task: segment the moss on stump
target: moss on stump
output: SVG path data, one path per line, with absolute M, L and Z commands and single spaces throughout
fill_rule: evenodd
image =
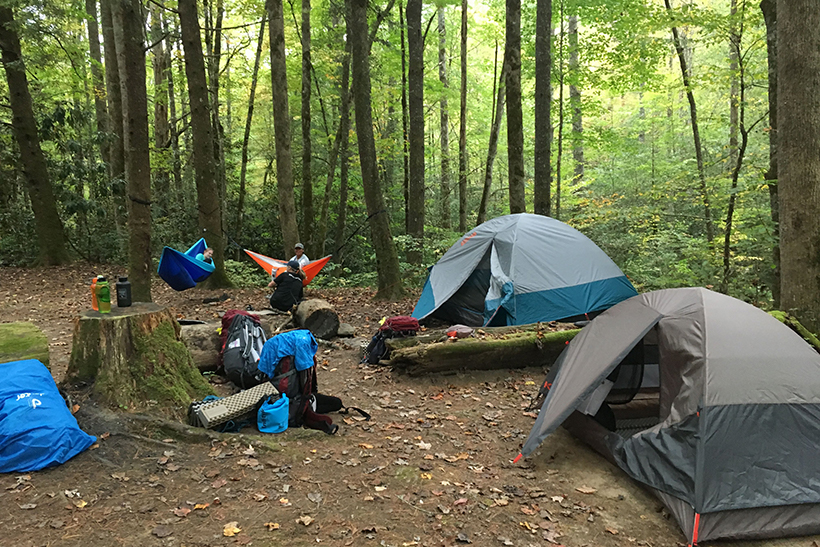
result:
M 49 367 L 49 355 L 48 340 L 45 334 L 33 323 L 26 322 L 0 323 L 0 363 L 4 363 L 28 359 L 36 359 Z
M 93 392 L 102 402 L 118 408 L 132 410 L 153 406 L 175 417 L 182 416 L 191 400 L 198 399 L 214 393 L 195 365 L 189 351 L 180 338 L 180 327 L 169 310 L 150 303 L 139 303 L 127 308 L 114 308 L 109 315 L 91 311 L 84 312 L 75 321 L 72 352 L 66 377 L 69 383 L 93 382 Z

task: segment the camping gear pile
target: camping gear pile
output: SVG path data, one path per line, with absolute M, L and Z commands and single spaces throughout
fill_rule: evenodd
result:
M 495 218 L 480 225 L 460 238 L 432 268 L 412 316 L 420 320 L 431 316 L 453 324 L 459 323 L 472 327 L 518 325 L 580 317 L 603 310 L 638 293 L 616 264 L 591 240 L 570 226 L 546 216 L 522 213 Z
M 674 516 L 690 543 L 720 538 L 759 538 L 820 533 L 820 468 L 817 464 L 820 434 L 820 355 L 796 333 L 765 312 L 736 299 L 701 288 L 683 288 L 651 292 L 628 299 L 595 318 L 570 343 L 553 366 L 542 387 L 545 398 L 537 420 L 518 458 L 532 454 L 539 444 L 562 423 L 632 477 L 655 493 Z
M 377 364 L 382 359 L 387 359 L 389 356 L 389 349 L 386 344 L 385 340 L 393 338 L 400 338 L 410 336 L 415 336 L 420 328 L 418 320 L 410 316 L 393 316 L 395 317 L 386 318 L 365 349 L 361 363 Z

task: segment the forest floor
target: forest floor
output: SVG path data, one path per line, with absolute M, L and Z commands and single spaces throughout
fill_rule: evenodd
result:
M 243 545 L 410 546 L 415 545 L 669 547 L 686 545 L 684 536 L 657 499 L 562 429 L 548 438 L 531 458 L 512 464 L 535 419 L 526 409 L 546 371 L 538 368 L 412 378 L 394 373 L 389 368 L 361 365 L 356 345 L 337 340 L 320 347 L 319 389 L 373 414 L 371 422 L 333 414 L 340 428 L 335 436 L 300 428 L 271 437 L 247 426 L 242 434 L 176 438 L 145 423 L 135 429 L 130 415 L 97 408 L 92 401 L 82 401 L 76 417 L 85 431 L 98 437 L 98 444 L 59 467 L 27 474 L 0 474 L 0 546 L 224 546 Z M 69 360 L 74 316 L 89 307 L 89 282 L 93 274 L 114 269 L 81 263 L 69 266 L 37 269 L 0 268 L 0 322 L 32 321 L 49 336 L 52 371 L 59 383 Z M 192 290 L 177 294 L 157 279 L 153 292 L 155 303 L 174 308 L 179 318 L 213 320 L 225 309 L 265 308 L 267 289 Z M 357 339 L 369 340 L 381 317 L 410 313 L 415 299 L 386 304 L 371 300 L 373 292 L 361 289 L 309 290 L 331 302 L 343 321 L 355 326 Z M 737 543 L 742 547 L 818 545 L 813 537 L 789 540 Z M 203 305 L 202 300 L 227 292 L 229 300 Z

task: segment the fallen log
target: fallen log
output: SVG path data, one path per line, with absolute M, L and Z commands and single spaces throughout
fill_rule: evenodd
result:
M 180 327 L 170 310 L 151 303 L 136 303 L 130 307 L 113 309 L 108 315 L 89 310 L 75 318 L 72 351 L 66 376 L 67 383 L 93 383 L 93 391 L 97 398 L 109 406 L 130 410 L 140 409 L 150 405 L 175 417 L 181 417 L 191 400 L 214 394 L 213 390 L 197 369 L 187 348 L 180 338 Z
M 413 376 L 437 372 L 454 372 L 460 370 L 484 370 L 546 366 L 552 365 L 565 346 L 581 329 L 573 329 L 553 332 L 529 331 L 513 333 L 491 338 L 467 338 L 449 341 L 421 344 L 393 350 L 388 364 L 398 370 Z
M 338 331 L 340 322 L 337 314 L 326 300 L 320 299 L 308 299 L 302 301 L 298 306 L 295 313 L 296 324 L 311 331 L 315 337 L 327 340 L 336 336 Z
M 506 335 L 527 332 L 535 332 L 539 331 L 546 332 L 572 330 L 577 328 L 573 323 L 564 323 L 552 322 L 550 323 L 536 323 L 521 325 L 493 327 L 476 327 L 472 337 L 480 339 L 494 339 Z M 443 342 L 447 340 L 446 328 L 424 330 L 414 336 L 390 338 L 385 340 L 387 346 L 390 351 L 397 349 L 406 348 L 422 344 L 427 344 L 435 342 Z

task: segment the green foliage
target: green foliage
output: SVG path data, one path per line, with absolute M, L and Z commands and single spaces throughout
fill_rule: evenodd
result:
M 269 278 L 265 272 L 255 263 L 241 262 L 229 259 L 225 259 L 225 266 L 229 279 L 235 287 L 263 287 L 269 282 Z

